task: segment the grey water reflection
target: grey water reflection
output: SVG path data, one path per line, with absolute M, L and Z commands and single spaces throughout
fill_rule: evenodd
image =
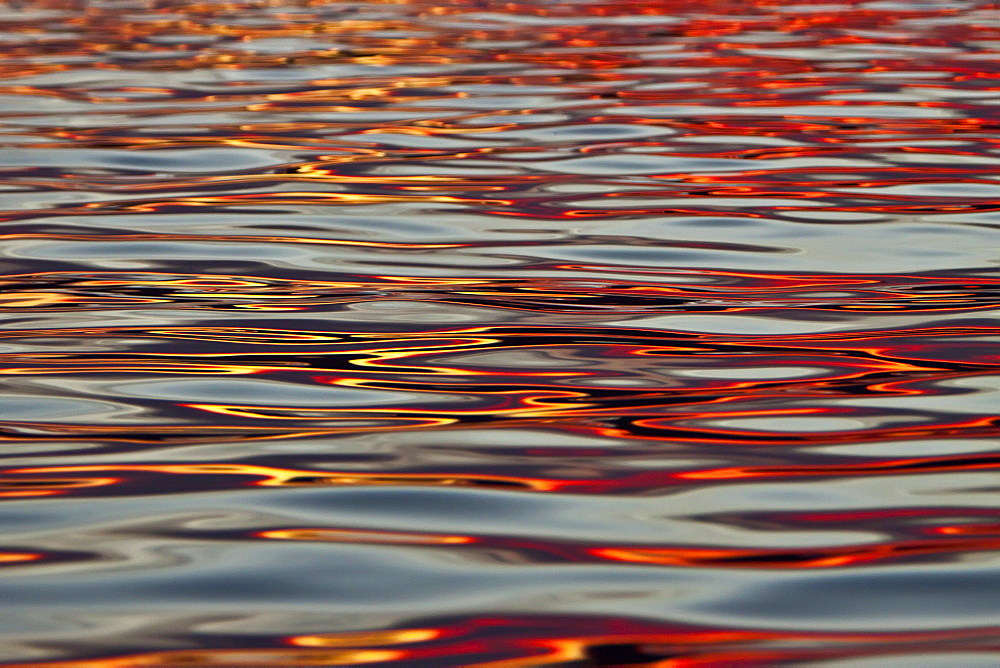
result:
M 0 598 L 0 663 L 37 668 L 386 665 L 423 666 L 996 666 L 999 619 L 997 490 L 1000 134 L 1000 11 L 976 0 L 862 1 L 808 5 L 758 0 L 655 1 L 287 0 L 10 0 L 0 5 L 0 440 Z

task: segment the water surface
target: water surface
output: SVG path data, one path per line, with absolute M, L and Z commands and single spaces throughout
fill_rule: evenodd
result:
M 418 667 L 625 666 L 994 667 L 1000 662 L 998 337 L 1000 192 L 1000 10 L 971 0 L 808 3 L 738 0 L 596 1 L 23 0 L 0 6 L 0 191 L 1 579 L 0 662 L 16 667 L 397 665 Z

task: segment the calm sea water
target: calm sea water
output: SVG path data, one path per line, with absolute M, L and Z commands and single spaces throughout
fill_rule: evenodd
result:
M 1000 8 L 968 0 L 803 3 L 757 0 L 592 1 L 20 0 L 0 5 L 0 268 L 0 385 L 0 661 L 9 666 L 104 668 L 143 666 L 654 666 L 993 667 L 1000 664 L 998 310 L 1000 293 Z

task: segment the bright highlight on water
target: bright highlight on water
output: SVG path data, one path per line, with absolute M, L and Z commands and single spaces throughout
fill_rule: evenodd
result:
M 1000 664 L 998 304 L 1000 300 L 1000 11 L 971 0 L 812 3 L 749 0 L 456 2 L 277 0 L 10 0 L 0 6 L 0 593 L 0 664 L 25 668 L 127 668 L 144 666 L 661 667 L 987 668 Z

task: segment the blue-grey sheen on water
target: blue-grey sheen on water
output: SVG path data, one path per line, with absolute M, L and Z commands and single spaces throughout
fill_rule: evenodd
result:
M 0 18 L 0 665 L 24 668 L 121 668 L 157 666 L 646 667 L 994 668 L 1000 664 L 1000 233 L 1000 6 L 969 0 L 360 0 L 5 0 Z

